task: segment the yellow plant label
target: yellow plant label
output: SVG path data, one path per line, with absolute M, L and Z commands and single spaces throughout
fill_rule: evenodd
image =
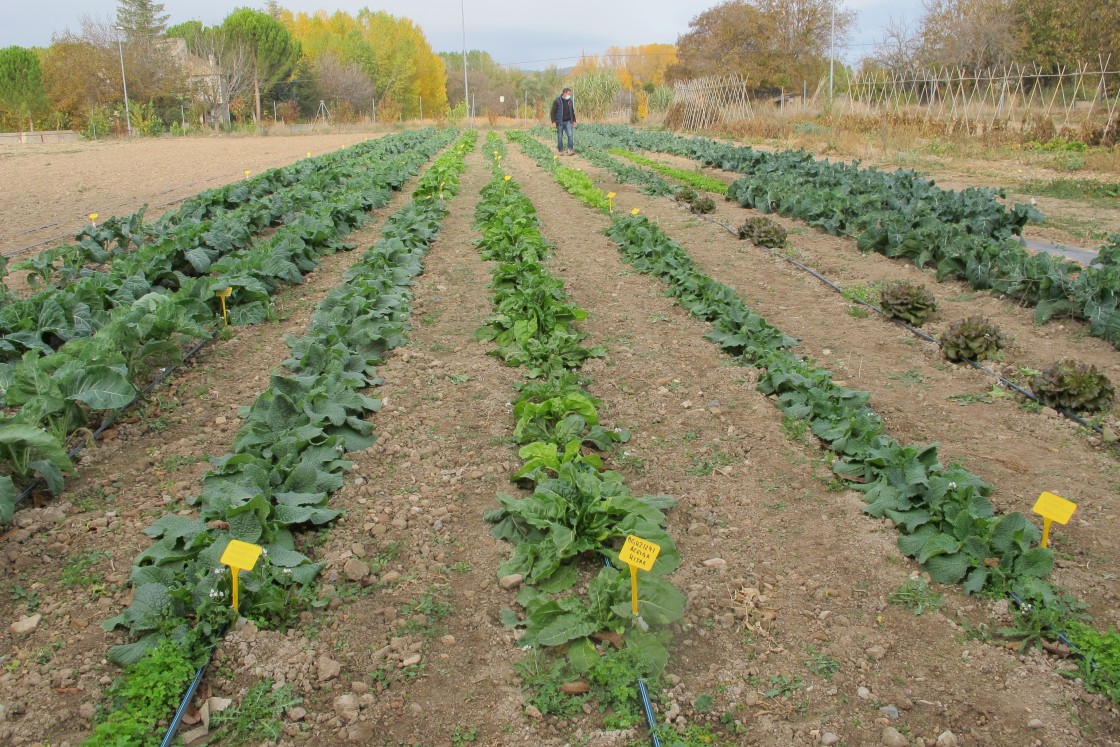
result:
M 1043 492 L 1034 505 L 1033 511 L 1046 519 L 1057 522 L 1063 525 L 1067 524 L 1077 507 L 1076 504 L 1057 495 L 1049 492 Z
M 626 538 L 619 555 L 620 561 L 645 571 L 651 570 L 661 549 L 659 545 L 631 535 Z
M 262 552 L 263 547 L 237 540 L 230 540 L 220 559 L 221 563 L 236 569 L 250 571 L 254 568 Z
M 231 296 L 232 292 L 232 288 L 228 287 L 221 290 L 215 291 L 215 296 L 222 298 L 227 298 Z
M 1043 530 L 1040 545 L 1044 548 L 1048 547 L 1051 524 L 1055 521 L 1063 525 L 1067 523 L 1076 509 L 1077 504 L 1049 492 L 1043 492 L 1033 507 L 1033 511 L 1043 517 Z

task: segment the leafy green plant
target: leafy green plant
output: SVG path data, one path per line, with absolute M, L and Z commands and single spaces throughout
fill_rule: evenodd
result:
M 534 706 L 544 715 L 562 717 L 571 716 L 581 711 L 581 705 L 586 700 L 585 696 L 564 694 L 560 688 L 564 684 L 570 681 L 573 676 L 568 672 L 565 660 L 552 658 L 540 649 L 532 649 L 515 666 L 521 680 L 522 687 L 528 694 L 527 703 Z
M 697 170 L 690 170 L 673 167 L 622 148 L 612 148 L 608 151 L 613 155 L 618 156 L 647 167 L 659 173 L 684 183 L 694 188 L 704 191 L 722 195 L 727 194 L 728 186 L 724 183 Z M 681 199 L 685 202 L 691 202 L 691 199 Z
M 715 202 L 709 197 L 700 197 L 690 202 L 689 205 L 690 212 L 697 214 L 707 214 L 715 211 Z
M 1079 653 L 1077 673 L 1090 691 L 1101 693 L 1115 703 L 1120 701 L 1120 631 L 1111 627 L 1107 633 L 1102 634 L 1080 621 L 1066 621 L 1059 623 Z
M 109 689 L 108 698 L 111 704 L 89 738 L 82 743 L 87 747 L 105 747 L 120 745 L 147 745 L 157 730 L 157 724 L 173 712 L 181 697 L 183 683 L 194 677 L 194 666 L 182 644 L 166 639 L 151 650 L 150 654 L 131 666 Z
M 782 674 L 770 676 L 768 681 L 769 687 L 763 694 L 765 698 L 780 698 L 789 697 L 804 688 L 804 684 L 800 676 L 793 676 Z
M 764 216 L 752 216 L 744 221 L 737 229 L 738 237 L 742 240 L 749 240 L 756 245 L 776 249 L 785 246 L 788 238 L 788 233 L 783 227 L 771 219 Z
M 905 607 L 911 610 L 917 617 L 928 611 L 935 611 L 943 606 L 944 602 L 941 594 L 934 592 L 926 581 L 920 578 L 910 578 L 887 598 L 889 603 Z
M 840 671 L 840 662 L 836 659 L 826 655 L 817 650 L 813 646 L 806 647 L 806 653 L 809 658 L 805 661 L 806 665 L 810 670 L 830 681 L 833 675 Z
M 290 683 L 275 689 L 271 680 L 263 680 L 253 685 L 238 704 L 211 715 L 210 729 L 226 743 L 237 745 L 275 740 L 282 735 L 282 718 L 285 711 L 301 703 L 303 699 L 293 694 Z
M 1059 361 L 1044 369 L 1031 379 L 1031 388 L 1033 392 L 1045 406 L 1070 410 L 1076 412 L 1094 412 L 1106 410 L 1110 405 L 1114 396 L 1114 388 L 1108 377 L 1093 365 L 1072 361 Z
M 887 316 L 905 321 L 915 326 L 922 326 L 932 315 L 936 309 L 936 302 L 933 296 L 925 287 L 903 281 L 884 285 L 880 293 L 880 304 L 883 311 Z
M 977 361 L 989 358 L 1006 345 L 1006 339 L 1001 330 L 989 320 L 980 316 L 973 316 L 952 323 L 947 331 L 941 336 L 940 343 L 943 356 L 950 361 L 960 361 L 966 359 Z
M 70 556 L 63 570 L 61 580 L 63 585 L 67 587 L 80 586 L 91 586 L 99 582 L 102 578 L 100 574 L 91 573 L 92 569 L 103 561 L 112 557 L 109 553 L 97 550 Z

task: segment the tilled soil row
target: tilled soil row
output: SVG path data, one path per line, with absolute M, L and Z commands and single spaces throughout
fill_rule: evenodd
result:
M 1004 186 L 1006 197 L 999 200 L 1005 205 L 1012 206 L 1017 203 L 1032 203 L 1045 217 L 1045 222 L 1029 222 L 1022 233 L 1026 239 L 1036 239 L 1055 244 L 1095 250 L 1103 241 L 1091 238 L 1089 234 L 1103 236 L 1120 231 L 1120 210 L 1111 209 L 1097 201 L 1044 196 L 1036 197 L 1018 190 L 1023 179 L 1041 182 L 1071 178 L 1068 174 L 1033 165 L 1025 168 L 1020 164 L 1000 164 L 1003 168 L 985 169 L 986 162 L 974 171 L 940 167 L 930 164 L 904 166 L 879 159 L 858 159 L 830 156 L 816 156 L 818 160 L 852 163 L 857 161 L 862 168 L 875 167 L 882 171 L 891 172 L 903 168 L 916 170 L 932 180 L 942 189 L 958 190 Z M 688 158 L 667 154 L 649 154 L 653 157 L 682 168 L 697 169 L 698 163 Z M 703 173 L 729 182 L 738 177 L 734 173 L 702 166 Z M 1115 178 L 1106 174 L 1082 173 L 1073 178 L 1112 182 Z M 758 151 L 777 152 L 791 148 L 752 144 L 748 146 Z M 1005 171 L 1014 168 L 1014 177 Z
M 381 370 L 386 383 L 378 390 L 385 404 L 376 417 L 379 440 L 370 450 L 354 455 L 355 469 L 331 503 L 346 510 L 316 554 L 325 562 L 323 594 L 330 599 L 327 610 L 307 616 L 307 624 L 286 636 L 249 630 L 230 636 L 222 656 L 236 678 L 216 683 L 219 690 L 237 691 L 264 676 L 291 683 L 306 700 L 285 725 L 286 743 L 440 745 L 473 733 L 479 744 L 500 743 L 519 720 L 521 697 L 512 669 L 513 635 L 498 623 L 498 610 L 511 602 L 511 593 L 496 586 L 496 568 L 505 551 L 490 535 L 481 514 L 495 506 L 494 494 L 507 487 L 517 459 L 508 442 L 511 429 L 509 398 L 519 374 L 486 354 L 487 346 L 474 341 L 474 332 L 490 315 L 488 266 L 473 247 L 472 214 L 487 176 L 477 152 L 468 156 L 459 196 L 452 201 L 440 234 L 430 249 L 416 287 L 408 346 L 394 352 Z M 531 743 L 527 731 L 509 744 Z
M 147 220 L 155 219 L 167 209 L 201 191 L 243 178 L 244 169 L 256 173 L 289 164 L 310 154 L 319 155 L 370 139 L 370 132 L 303 136 L 154 138 L 47 145 L 0 146 L 0 159 L 10 183 L 21 188 L 8 190 L 0 199 L 0 252 L 11 255 L 40 242 L 42 249 L 61 243 L 82 228 L 90 212 L 100 212 L 102 221 L 111 215 L 126 216 L 148 203 Z
M 538 207 L 545 237 L 557 243 L 557 270 L 575 301 L 591 312 L 584 328 L 611 349 L 602 374 L 592 366 L 593 392 L 605 397 L 612 421 L 634 428 L 636 436 L 627 447 L 634 489 L 675 494 L 683 505 L 669 517 L 684 563 L 673 582 L 689 592 L 689 621 L 682 631 L 669 668 L 682 684 L 670 694 L 687 719 L 715 720 L 728 711 L 747 727 L 741 743 L 802 744 L 831 731 L 850 744 L 873 743 L 885 728 L 901 728 L 930 745 L 948 728 L 965 744 L 1031 744 L 1044 735 L 1047 744 L 1078 744 L 1084 738 L 1067 725 L 1072 711 L 1107 731 L 1108 704 L 1058 676 L 1048 660 L 1035 653 L 1011 657 L 999 646 L 969 640 L 955 621 L 941 612 L 917 616 L 886 601 L 914 568 L 894 549 L 895 530 L 858 514 L 863 502 L 853 491 L 832 492 L 837 486 L 816 466 L 819 450 L 787 439 L 776 409 L 753 389 L 753 371 L 729 366 L 715 346 L 701 340 L 707 329 L 662 298 L 663 287 L 621 263 L 614 243 L 594 233 L 608 224 L 563 191 L 512 150 L 508 166 Z M 720 239 L 697 224 L 611 183 L 603 186 L 619 193 L 619 210 L 639 205 L 688 246 L 699 263 L 710 267 Z M 944 612 L 971 612 L 988 603 L 953 594 Z M 830 680 L 820 673 L 820 654 L 840 663 Z M 802 333 L 804 325 L 789 318 L 773 320 L 784 329 Z M 704 693 L 714 700 L 704 714 L 690 704 Z M 795 284 L 773 291 L 794 306 Z M 766 266 L 768 285 L 781 274 Z M 1042 734 L 1027 726 L 1034 719 L 1046 729 Z M 758 275 L 733 266 L 735 277 Z M 892 720 L 891 704 L 899 709 L 901 724 Z M 995 604 L 992 614 L 1005 615 L 1006 605 Z
M 0 674 L 0 744 L 36 744 L 47 738 L 54 744 L 75 744 L 87 734 L 104 690 L 120 671 L 104 659 L 109 646 L 124 642 L 119 634 L 106 634 L 99 625 L 126 604 L 131 593 L 127 583 L 133 558 L 152 543 L 141 531 L 162 514 L 185 509 L 185 500 L 196 494 L 208 458 L 226 452 L 239 425 L 237 409 L 250 404 L 268 382 L 269 375 L 289 354 L 284 337 L 303 332 L 317 303 L 340 282 L 345 271 L 361 257 L 361 249 L 320 257 L 321 267 L 275 298 L 279 322 L 229 330 L 232 336 L 206 346 L 151 396 L 149 402 L 106 432 L 102 441 L 81 453 L 78 478 L 69 483 L 64 494 L 40 507 L 17 511 L 11 530 L 0 537 L 0 569 L 7 582 L 0 604 L 6 673 Z M 415 179 L 373 214 L 369 223 L 346 238 L 361 248 L 376 240 L 382 221 L 409 200 Z M 33 614 L 41 617 L 36 626 L 22 634 L 7 626 Z
M 986 397 L 994 379 L 973 369 L 943 361 L 937 348 L 878 316 L 859 318 L 847 314 L 848 302 L 815 279 L 762 249 L 736 239 L 720 226 L 692 215 L 673 202 L 646 197 L 630 185 L 618 185 L 606 173 L 588 166 L 606 190 L 617 191 L 619 210 L 638 206 L 687 248 L 700 268 L 737 291 L 746 303 L 778 328 L 801 339 L 799 354 L 816 359 L 850 387 L 872 391 L 871 405 L 883 418 L 891 434 L 902 443 L 939 443 L 942 462 L 959 461 L 993 485 L 992 501 L 998 512 L 1028 512 L 1043 489 L 1079 502 L 1078 514 L 1056 535 L 1055 546 L 1059 554 L 1053 578 L 1091 604 L 1098 627 L 1120 624 L 1120 590 L 1110 581 L 1120 575 L 1120 560 L 1113 548 L 1120 546 L 1116 496 L 1120 468 L 1110 453 L 1083 435 L 1083 429 L 1052 411 L 1031 412 L 1014 404 L 1012 398 Z M 727 203 L 717 203 L 716 219 L 734 225 L 750 212 Z M 798 251 L 804 242 L 829 239 L 834 245 L 851 242 L 814 233 L 790 238 Z M 887 259 L 861 256 L 852 248 L 858 259 L 874 265 Z M 833 277 L 810 258 L 807 264 Z
M 989 318 L 1007 334 L 1013 343 L 999 367 L 1009 374 L 1023 367 L 1039 369 L 1064 357 L 1091 362 L 1115 380 L 1120 380 L 1120 352 L 1103 340 L 1088 335 L 1088 324 L 1074 319 L 1056 320 L 1037 326 L 1033 320 L 1034 310 L 1000 294 L 972 289 L 965 281 L 953 280 L 937 283 L 934 269 L 921 270 L 908 261 L 889 258 L 877 253 L 862 254 L 853 238 L 831 236 L 800 221 L 769 213 L 768 217 L 789 231 L 789 254 L 795 259 L 813 268 L 847 290 L 901 280 L 926 285 L 937 301 L 939 311 L 924 329 L 937 338 L 955 321 L 977 314 Z M 739 207 L 737 203 L 722 200 L 716 196 L 717 218 L 735 228 L 748 217 L 759 215 L 759 211 Z M 643 153 L 648 157 L 678 168 L 693 170 L 698 168 L 697 162 L 683 157 L 660 153 Z M 706 175 L 731 185 L 739 174 L 704 167 L 699 169 Z M 877 293 L 872 292 L 871 301 L 878 304 Z

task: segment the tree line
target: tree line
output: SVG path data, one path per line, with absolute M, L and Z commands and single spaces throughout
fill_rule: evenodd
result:
M 114 20 L 82 18 L 78 29 L 57 34 L 48 48 L 0 48 L 0 129 L 72 127 L 93 135 L 125 131 L 122 66 L 128 90 L 132 130 L 142 133 L 202 125 L 224 126 L 313 117 L 321 100 L 330 106 L 327 116 L 349 121 L 364 113 L 382 118 L 415 117 L 425 105 L 429 117 L 447 111 L 443 61 L 432 50 L 421 30 L 412 21 L 381 12 L 294 14 L 271 1 L 264 12 L 238 7 L 220 23 L 208 27 L 195 20 L 168 27 L 164 4 L 150 0 L 120 0 Z
M 584 55 L 571 70 L 523 71 L 500 65 L 485 51 L 467 52 L 469 102 L 464 100 L 462 53 L 435 53 L 419 27 L 409 19 L 375 11 L 294 13 L 271 1 L 263 12 L 240 7 L 212 27 L 193 21 L 170 26 L 162 3 L 151 0 L 120 0 L 113 21 L 82 18 L 78 29 L 55 35 L 49 48 L 0 48 L 0 129 L 73 127 L 94 135 L 125 130 L 120 66 L 127 76 L 132 131 L 153 132 L 200 125 L 227 126 L 328 115 L 332 120 L 462 117 L 468 113 L 542 118 L 560 86 L 572 85 L 585 115 L 596 116 L 627 107 L 636 120 L 669 106 L 672 83 L 697 77 L 738 73 L 760 88 L 798 89 L 804 81 L 814 86 L 829 70 L 833 57 L 843 58 L 857 16 L 839 0 L 725 0 L 694 17 L 676 43 L 607 48 L 603 55 Z M 976 70 L 1019 62 L 1051 72 L 1074 62 L 1120 65 L 1120 3 L 1116 0 L 923 0 L 923 13 L 913 24 L 892 18 L 877 45 L 861 60 L 864 68 L 897 72 L 920 67 L 954 67 Z M 837 64 L 838 78 L 849 69 Z

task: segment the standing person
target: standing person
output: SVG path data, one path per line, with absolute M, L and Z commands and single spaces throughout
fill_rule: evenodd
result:
M 564 155 L 564 136 L 566 132 L 568 144 L 567 155 L 574 155 L 573 129 L 576 123 L 576 117 L 571 88 L 565 87 L 560 96 L 555 99 L 551 109 L 551 120 L 557 128 L 558 150 L 560 154 Z

